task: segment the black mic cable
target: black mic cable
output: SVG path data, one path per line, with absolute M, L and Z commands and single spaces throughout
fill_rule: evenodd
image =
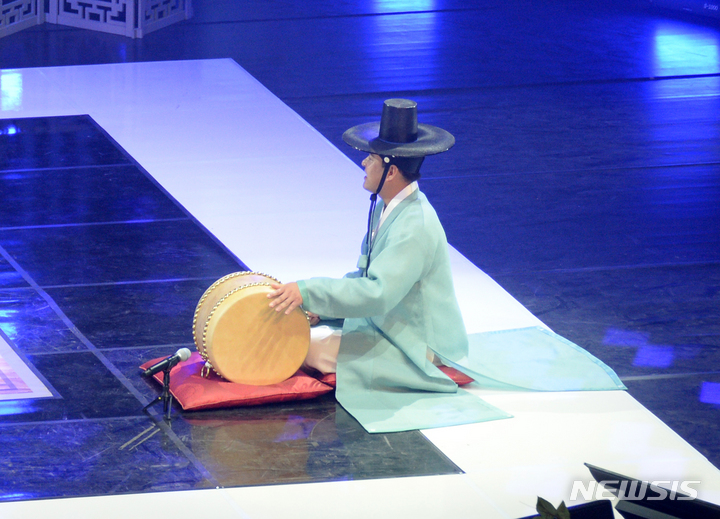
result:
M 373 239 L 371 227 L 377 200 L 377 197 L 383 186 L 391 165 L 389 157 L 382 157 L 385 163 L 382 176 L 375 193 L 370 196 L 371 204 L 368 218 L 368 222 L 366 238 L 367 260 L 365 268 L 364 276 L 367 277 L 370 263 L 371 249 Z

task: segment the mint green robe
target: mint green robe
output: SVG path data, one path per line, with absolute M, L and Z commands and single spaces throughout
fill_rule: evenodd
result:
M 387 432 L 453 425 L 506 418 L 511 416 L 457 386 L 427 358 L 428 348 L 446 363 L 478 379 L 482 378 L 484 360 L 480 349 L 472 354 L 454 291 L 447 240 L 437 215 L 423 194 L 416 190 L 394 209 L 378 231 L 371 248 L 370 264 L 366 277 L 363 272 L 367 263 L 366 243 L 364 239 L 357 270 L 341 278 L 315 278 L 298 281 L 304 308 L 325 318 L 345 319 L 338 358 L 336 399 L 370 432 Z M 383 205 L 379 202 L 372 228 L 377 225 Z M 517 373 L 509 387 L 523 387 Z M 601 367 L 603 384 L 607 370 Z M 472 344 L 482 343 L 472 336 Z M 500 385 L 508 383 L 497 379 L 493 378 Z

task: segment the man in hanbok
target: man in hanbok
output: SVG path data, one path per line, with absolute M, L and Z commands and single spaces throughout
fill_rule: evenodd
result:
M 343 136 L 346 143 L 369 154 L 362 162 L 366 176 L 362 187 L 372 193 L 367 233 L 363 240 L 357 269 L 341 278 L 313 278 L 272 287 L 270 307 L 289 313 L 300 305 L 310 314 L 313 323 L 327 319 L 344 319 L 342 328 L 323 333 L 314 333 L 305 366 L 326 373 L 337 372 L 337 400 L 370 432 L 383 432 L 475 422 L 509 417 L 509 415 L 462 389 L 438 368 L 441 363 L 461 369 L 475 378 L 480 367 L 468 361 L 468 338 L 455 294 L 446 235 L 435 211 L 418 187 L 419 171 L 425 157 L 446 151 L 454 145 L 455 139 L 450 133 L 434 126 L 418 123 L 416 102 L 402 99 L 385 100 L 380 121 L 358 125 L 346 131 Z

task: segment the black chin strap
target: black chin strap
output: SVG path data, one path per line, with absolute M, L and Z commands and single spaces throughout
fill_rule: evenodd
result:
M 384 164 L 383 174 L 376 190 L 370 197 L 371 204 L 369 212 L 368 219 L 366 239 L 367 261 L 365 268 L 364 276 L 367 276 L 370 262 L 372 239 L 372 228 L 371 228 L 378 195 L 382 189 L 391 165 L 388 159 Z M 385 162 L 386 158 L 383 159 Z

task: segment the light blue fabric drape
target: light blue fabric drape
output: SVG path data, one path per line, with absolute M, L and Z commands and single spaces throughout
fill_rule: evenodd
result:
M 373 243 L 367 275 L 363 276 L 368 254 L 364 240 L 358 265 L 361 270 L 349 274 L 342 279 L 316 278 L 298 281 L 305 309 L 327 318 L 345 318 L 338 359 L 336 396 L 341 405 L 370 432 L 387 432 L 436 427 L 508 418 L 509 414 L 464 391 L 426 359 L 430 349 L 446 363 L 478 379 L 483 386 L 533 390 L 620 389 L 625 388 L 609 368 L 580 348 L 550 332 L 537 328 L 467 336 L 455 296 L 446 237 L 435 212 L 423 194 L 417 190 L 400 203 L 381 226 Z M 377 223 L 382 206 L 380 202 L 373 226 Z
M 474 334 L 469 335 L 469 352 L 467 357 L 456 362 L 450 359 L 444 359 L 445 363 L 462 371 L 476 380 L 482 387 L 509 390 L 558 391 L 610 390 L 627 389 L 611 368 L 582 348 L 549 330 L 538 327 L 525 328 Z
M 345 322 L 338 361 L 336 399 L 370 433 L 404 431 L 495 420 L 512 416 L 460 388 L 431 363 L 425 360 L 422 370 L 406 355 L 361 319 L 349 319 Z

